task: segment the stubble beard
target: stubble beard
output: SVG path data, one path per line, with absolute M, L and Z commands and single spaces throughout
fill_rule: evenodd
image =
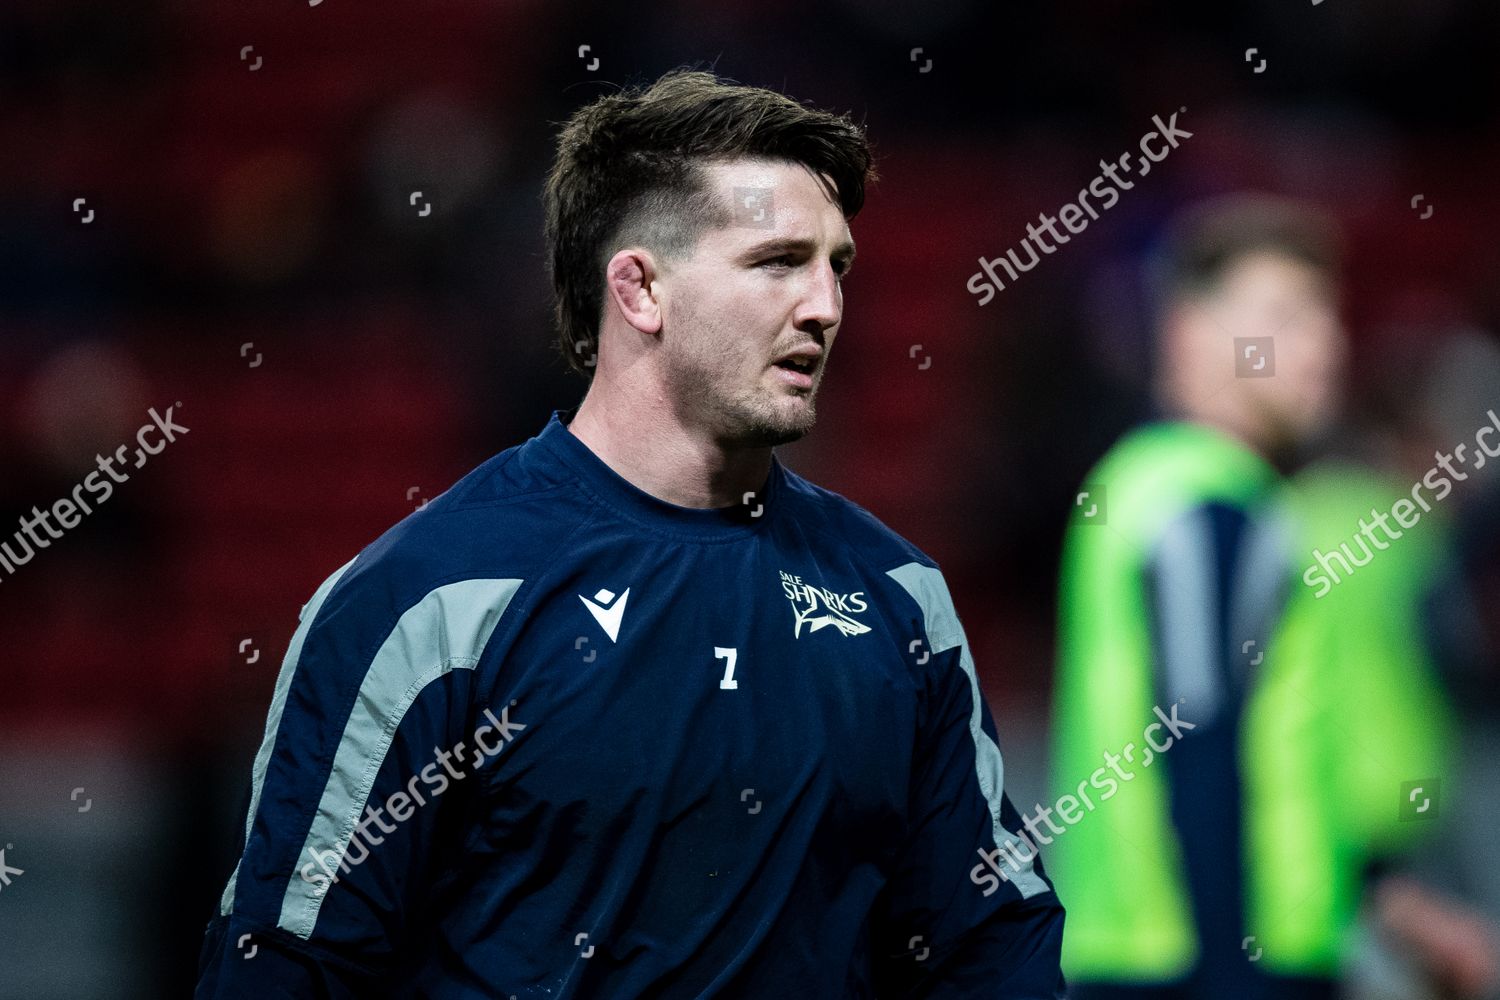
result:
M 792 406 L 781 405 L 775 397 L 788 395 L 784 389 L 770 388 L 760 382 L 746 391 L 729 391 L 723 386 L 724 374 L 710 370 L 681 370 L 673 372 L 674 389 L 680 413 L 692 424 L 708 428 L 716 440 L 730 446 L 741 448 L 773 447 L 799 440 L 811 430 L 816 420 L 815 397 L 821 378 L 821 373 L 811 389 L 802 394 L 802 402 Z

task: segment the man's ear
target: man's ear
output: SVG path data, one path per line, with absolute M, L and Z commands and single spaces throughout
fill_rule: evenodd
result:
M 662 274 L 652 254 L 641 247 L 628 247 L 617 252 L 609 261 L 606 268 L 606 295 L 628 324 L 644 334 L 657 334 L 662 328 L 662 314 L 660 296 Z

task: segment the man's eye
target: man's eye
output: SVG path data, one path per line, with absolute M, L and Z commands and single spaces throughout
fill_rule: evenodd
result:
M 800 266 L 800 262 L 788 254 L 778 256 L 761 261 L 758 266 L 765 267 L 772 267 L 778 269 Z M 847 261 L 831 261 L 836 277 L 841 280 L 849 275 L 851 268 Z

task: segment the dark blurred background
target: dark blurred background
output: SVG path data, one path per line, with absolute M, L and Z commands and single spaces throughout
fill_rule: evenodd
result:
M 1057 552 L 1077 482 L 1122 430 L 1145 415 L 1149 333 L 1140 266 L 1171 211 L 1206 194 L 1249 188 L 1307 197 L 1335 212 L 1351 238 L 1347 317 L 1355 339 L 1350 412 L 1440 411 L 1445 370 L 1491 372 L 1500 320 L 1498 8 L 1485 0 L 1286 0 L 1223 4 L 1096 0 L 1008 9 L 975 0 L 609 4 L 345 0 L 215 3 L 9 0 L 0 22 L 0 539 L 32 509 L 69 495 L 96 464 L 167 407 L 189 432 L 137 469 L 82 523 L 0 581 L 0 847 L 13 874 L 0 885 L 0 998 L 163 997 L 189 994 L 203 928 L 233 863 L 234 830 L 276 672 L 301 606 L 328 572 L 481 460 L 530 436 L 584 391 L 554 354 L 541 231 L 541 185 L 557 124 L 592 97 L 688 63 L 866 121 L 884 175 L 851 227 L 861 250 L 816 432 L 780 453 L 796 471 L 861 503 L 944 565 L 999 722 L 1016 803 L 1043 796 Z M 1098 220 L 981 308 L 965 286 L 979 256 L 998 257 L 1152 128 L 1151 117 L 1183 109 L 1177 124 L 1194 134 Z M 1482 632 L 1500 623 L 1493 487 L 1473 490 L 1463 559 Z M 1467 406 L 1422 440 L 1447 448 L 1484 422 Z M 1494 691 L 1494 659 L 1481 660 L 1472 691 Z

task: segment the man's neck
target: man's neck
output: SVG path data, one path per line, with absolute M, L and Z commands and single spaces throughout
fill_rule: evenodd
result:
M 567 426 L 603 463 L 639 489 L 663 501 L 687 508 L 720 508 L 745 503 L 745 495 L 762 489 L 771 468 L 772 448 L 726 449 L 700 431 L 683 426 L 664 403 L 653 406 L 612 404 L 593 385 Z
M 1220 419 L 1214 419 L 1198 414 L 1178 413 L 1173 418 L 1210 428 L 1233 440 L 1255 454 L 1282 475 L 1289 475 L 1306 461 L 1308 443 L 1287 432 L 1278 433 L 1275 429 L 1264 425 Z
M 1234 405 L 1232 400 L 1224 399 L 1211 392 L 1186 399 L 1169 393 L 1156 397 L 1159 410 L 1169 418 L 1208 427 L 1232 439 L 1261 457 L 1269 459 L 1271 441 L 1267 438 L 1267 429 L 1262 422 L 1253 419 L 1245 409 Z

